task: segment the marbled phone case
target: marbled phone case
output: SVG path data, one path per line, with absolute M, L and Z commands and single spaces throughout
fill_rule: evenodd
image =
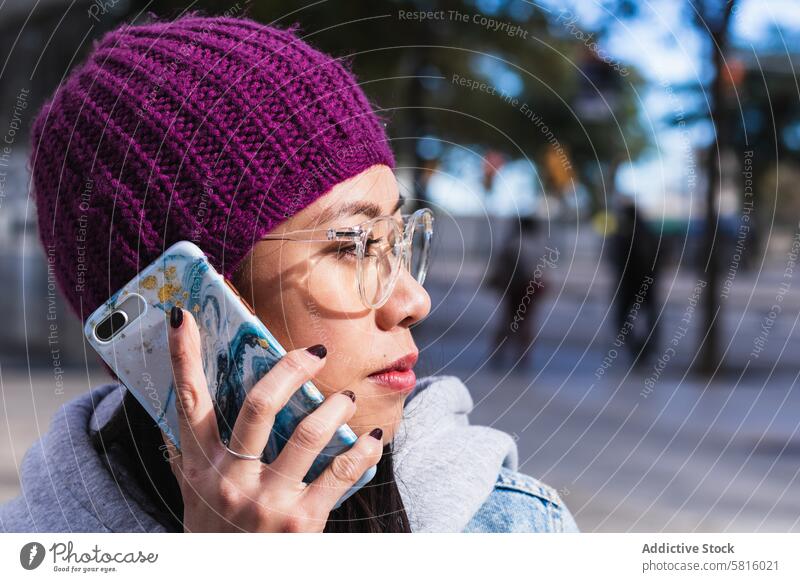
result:
M 91 345 L 141 403 L 175 444 L 180 447 L 175 402 L 175 392 L 167 337 L 168 315 L 174 304 L 194 314 L 200 330 L 203 365 L 209 390 L 214 401 L 220 436 L 228 440 L 247 392 L 286 352 L 264 325 L 245 305 L 210 264 L 200 249 L 189 241 L 182 241 L 175 244 L 89 316 L 84 327 L 84 334 Z M 323 401 L 323 396 L 310 380 L 301 386 L 277 415 L 268 443 L 261 459 L 268 464 L 275 459 L 299 422 Z M 143 298 L 143 312 L 108 342 L 101 341 L 95 334 L 95 326 L 127 300 L 133 293 Z M 323 471 L 336 455 L 350 448 L 356 442 L 356 434 L 345 424 L 338 428 L 333 438 L 316 459 L 303 481 L 311 482 Z M 377 468 L 371 467 L 337 503 L 336 507 L 374 477 Z

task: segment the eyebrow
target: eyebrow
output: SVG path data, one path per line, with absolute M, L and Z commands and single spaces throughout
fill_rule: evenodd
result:
M 317 224 L 324 224 L 338 219 L 345 216 L 354 216 L 362 214 L 371 219 L 382 215 L 382 211 L 380 207 L 373 202 L 363 201 L 356 201 L 347 203 L 334 210 L 330 207 L 326 208 L 319 216 L 315 222 Z M 405 203 L 407 198 L 400 196 L 394 207 L 389 214 L 393 216 Z

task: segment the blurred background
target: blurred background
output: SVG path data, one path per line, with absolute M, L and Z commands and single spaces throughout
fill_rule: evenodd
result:
M 298 22 L 306 41 L 349 61 L 368 96 L 387 117 L 403 191 L 436 213 L 434 261 L 427 282 L 434 310 L 414 331 L 421 353 L 417 375 L 456 374 L 467 383 L 476 402 L 471 421 L 504 429 L 518 441 L 521 470 L 556 486 L 584 531 L 800 531 L 800 423 L 799 354 L 800 281 L 795 280 L 800 241 L 800 85 L 793 65 L 800 62 L 800 8 L 794 0 L 665 0 L 655 3 L 603 0 L 330 1 L 321 3 L 109 0 L 6 0 L 0 3 L 0 384 L 3 429 L 0 433 L 0 503 L 17 495 L 20 460 L 61 404 L 107 379 L 58 291 L 38 239 L 35 208 L 29 196 L 28 129 L 39 107 L 104 32 L 120 24 L 197 10 L 285 25 Z

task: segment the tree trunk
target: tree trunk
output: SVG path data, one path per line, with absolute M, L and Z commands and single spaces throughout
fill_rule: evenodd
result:
M 725 3 L 724 11 L 718 28 L 711 33 L 712 49 L 712 62 L 714 78 L 711 87 L 711 105 L 710 115 L 715 135 L 715 141 L 709 149 L 706 165 L 707 171 L 706 212 L 703 252 L 700 277 L 708 282 L 702 298 L 704 319 L 705 339 L 701 333 L 700 341 L 699 370 L 703 375 L 712 376 L 720 366 L 718 340 L 722 314 L 719 290 L 719 250 L 717 246 L 717 236 L 719 224 L 718 199 L 722 184 L 721 175 L 721 166 L 722 150 L 727 142 L 727 130 L 728 124 L 724 100 L 725 96 L 724 58 L 727 46 L 729 23 L 734 1 Z

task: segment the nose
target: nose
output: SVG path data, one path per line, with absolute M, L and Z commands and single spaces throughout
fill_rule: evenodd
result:
M 388 300 L 376 310 L 376 324 L 383 330 L 388 331 L 397 326 L 408 327 L 426 317 L 430 313 L 431 305 L 430 297 L 424 287 L 420 285 L 407 269 L 402 268 L 395 286 Z

